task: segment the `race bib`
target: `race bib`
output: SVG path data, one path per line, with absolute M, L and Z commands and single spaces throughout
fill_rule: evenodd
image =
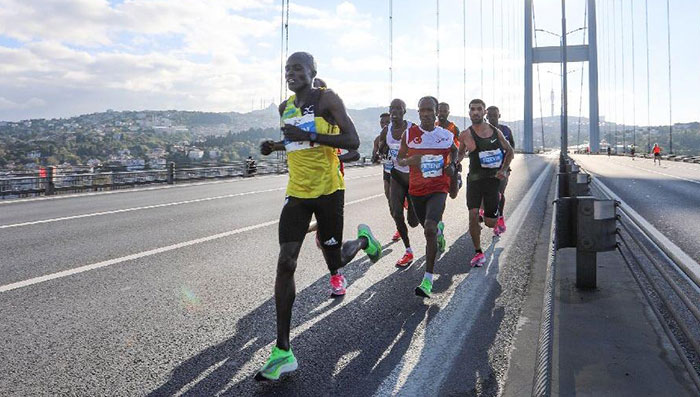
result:
M 307 132 L 315 132 L 315 121 L 313 112 L 300 117 L 296 117 L 285 119 L 284 123 L 288 125 L 293 125 Z M 310 149 L 319 145 L 317 145 L 309 141 L 297 141 L 293 142 L 285 139 L 284 142 L 286 152 L 288 153 L 300 150 Z
M 423 178 L 433 178 L 442 176 L 443 172 L 444 164 L 444 157 L 441 155 L 422 155 L 421 158 L 421 162 L 420 166 Z
M 478 153 L 480 162 L 482 168 L 489 168 L 493 169 L 496 168 L 500 168 L 503 160 L 503 152 L 499 149 L 494 149 L 496 150 L 484 151 Z

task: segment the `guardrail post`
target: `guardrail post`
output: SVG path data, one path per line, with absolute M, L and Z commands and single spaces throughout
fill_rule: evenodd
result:
M 167 183 L 170 184 L 174 184 L 174 162 L 170 162 L 168 165 L 167 178 Z
M 614 200 L 599 200 L 592 196 L 581 196 L 576 198 L 577 203 L 576 248 L 576 282 L 577 288 L 596 288 L 597 263 L 597 252 L 601 252 L 614 250 L 616 246 L 616 209 Z
M 55 193 L 55 186 L 54 182 L 55 168 L 54 166 L 49 166 L 48 168 L 47 166 L 46 182 L 46 186 L 45 195 L 54 195 Z

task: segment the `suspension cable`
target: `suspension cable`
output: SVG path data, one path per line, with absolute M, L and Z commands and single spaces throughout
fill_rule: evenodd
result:
M 499 106 L 502 106 L 502 104 L 505 104 L 505 99 L 503 91 L 504 91 L 504 60 L 505 62 L 504 55 L 504 31 L 503 20 L 504 22 L 503 13 L 503 5 L 500 8 L 500 19 L 499 24 L 501 29 L 500 30 L 501 45 L 499 50 L 501 59 L 500 66 L 500 75 Z
M 672 128 L 673 129 L 672 102 L 672 79 L 671 72 L 672 68 L 671 53 L 671 39 L 670 16 L 670 0 L 667 0 L 667 21 L 668 57 L 668 70 L 669 80 L 668 84 L 669 90 L 669 153 L 673 154 Z
M 585 63 L 582 65 L 581 72 L 580 98 L 579 105 L 579 118 L 578 122 L 577 143 L 577 150 L 579 149 L 580 143 L 581 122 L 582 116 L 582 105 L 583 89 L 584 77 Z M 587 28 L 587 22 L 588 2 L 584 6 L 584 17 L 583 32 L 583 36 L 582 40 L 584 45 L 586 44 Z M 589 129 L 590 127 L 590 119 L 589 121 Z
M 495 41 L 495 0 L 492 0 L 491 13 L 491 17 L 492 21 L 491 26 L 491 42 L 492 46 L 491 50 L 492 54 L 491 75 L 492 79 L 492 95 L 491 100 L 487 101 L 492 103 L 496 101 L 496 85 L 495 70 L 496 66 L 495 64 L 496 60 L 495 49 L 496 46 Z
M 615 87 L 615 96 L 617 96 L 617 90 L 619 82 L 617 72 L 617 11 L 616 2 L 612 2 L 613 10 L 613 66 L 613 79 Z M 618 137 L 618 125 L 615 121 L 615 152 L 617 155 Z M 617 120 L 617 101 L 613 101 L 614 114 Z
M 284 56 L 284 49 L 285 27 L 285 23 L 284 19 L 285 11 L 285 0 L 282 0 L 281 14 L 280 37 L 280 105 L 284 99 L 284 65 L 285 61 Z
M 484 57 L 483 34 L 483 0 L 480 0 L 479 11 L 480 38 L 480 54 L 481 60 L 480 64 L 481 66 L 480 71 L 481 75 L 480 92 L 481 90 L 480 96 L 483 100 L 484 92 L 484 67 L 483 69 L 484 61 Z
M 389 101 L 393 100 L 393 0 L 389 0 L 389 39 L 390 43 L 389 56 L 389 71 L 390 85 L 389 89 L 390 89 Z
M 437 58 L 436 66 L 437 72 L 436 76 L 437 98 L 440 99 L 440 34 L 439 29 L 440 23 L 439 25 L 440 20 L 439 15 L 439 0 L 436 0 L 436 60 Z
M 646 42 L 646 67 L 647 89 L 647 141 L 647 153 L 649 153 L 651 149 L 650 128 L 650 68 L 649 45 L 649 39 L 648 16 L 648 0 L 645 0 L 645 20 Z
M 623 153 L 626 153 L 627 149 L 626 140 L 626 95 L 625 78 L 626 74 L 625 65 L 625 38 L 624 31 L 625 33 L 624 16 L 624 0 L 620 0 L 620 19 L 621 23 L 620 27 L 621 39 L 621 60 L 622 68 L 621 72 L 622 88 L 622 127 L 623 149 Z
M 536 68 L 538 84 L 538 91 L 540 110 L 541 133 L 542 145 L 542 152 L 546 151 L 545 150 L 544 121 L 543 118 L 543 108 L 542 99 L 541 86 L 540 63 L 536 63 Z M 532 5 L 532 11 L 534 34 L 534 38 L 535 48 L 538 48 L 537 39 L 537 26 L 536 22 L 535 9 L 534 5 Z
M 630 1 L 631 23 L 631 27 L 632 35 L 631 33 L 632 57 L 632 79 L 633 117 L 633 141 L 632 145 L 636 148 L 636 92 L 635 59 L 635 43 L 634 39 L 635 35 L 634 22 L 634 0 Z
M 467 25 L 466 20 L 467 16 L 466 5 L 466 0 L 463 0 L 463 105 L 462 109 L 463 117 L 463 130 L 466 129 L 466 122 L 467 118 L 465 112 L 466 112 L 467 102 L 466 89 L 467 83 L 466 78 L 467 80 L 466 66 L 467 62 L 466 49 L 466 27 Z

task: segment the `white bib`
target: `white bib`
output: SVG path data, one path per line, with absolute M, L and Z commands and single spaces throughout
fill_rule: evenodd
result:
M 486 151 L 482 151 L 478 153 L 480 162 L 482 168 L 489 168 L 491 169 L 500 168 L 503 160 L 503 153 L 499 148 L 494 150 Z
M 305 131 L 311 132 L 315 132 L 315 120 L 313 112 L 300 117 L 289 118 L 284 120 L 284 123 L 288 125 L 293 125 Z M 285 139 L 284 142 L 286 152 L 288 153 L 300 150 L 310 149 L 319 146 L 309 141 L 297 141 L 293 142 Z
M 433 178 L 442 176 L 443 172 L 444 164 L 444 157 L 441 155 L 421 155 L 421 162 L 420 166 L 423 178 Z

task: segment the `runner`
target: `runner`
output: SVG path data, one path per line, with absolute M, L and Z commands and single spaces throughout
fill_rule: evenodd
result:
M 397 267 L 405 267 L 411 264 L 414 258 L 408 234 L 408 230 L 404 216 L 404 202 L 408 199 L 409 185 L 409 167 L 398 164 L 398 154 L 400 149 L 402 137 L 413 124 L 405 120 L 406 106 L 404 101 L 400 99 L 394 99 L 390 104 L 391 123 L 380 133 L 380 147 L 386 147 L 392 162 L 390 189 L 390 211 L 396 225 L 398 234 L 405 247 L 405 255 L 395 263 Z M 409 203 L 408 214 L 409 223 L 413 228 L 419 224 L 412 207 Z
M 494 235 L 499 236 L 506 231 L 506 227 L 504 219 L 505 192 L 511 171 L 510 166 L 506 172 L 504 178 L 500 180 L 499 189 L 499 215 L 496 227 L 493 228 Z M 487 109 L 487 119 L 491 125 L 499 129 L 514 150 L 515 146 L 514 139 L 511 129 L 508 126 L 500 124 L 499 120 L 501 116 L 499 108 L 495 106 L 489 106 Z M 502 149 L 504 157 L 506 153 Z
M 499 200 L 498 193 L 500 182 L 505 176 L 513 157 L 513 152 L 512 148 L 501 132 L 490 124 L 484 122 L 485 104 L 482 99 L 473 99 L 469 104 L 469 114 L 472 124 L 469 128 L 460 134 L 460 144 L 458 161 L 462 160 L 467 152 L 469 157 L 469 172 L 467 178 L 467 207 L 469 211 L 469 229 L 475 249 L 475 255 L 470 262 L 471 266 L 482 267 L 486 260 L 482 250 L 480 237 L 481 227 L 478 220 L 479 209 L 483 202 L 484 216 L 484 222 L 486 226 L 492 228 L 496 226 L 499 213 Z
M 448 120 L 450 112 L 450 107 L 448 103 L 442 102 L 438 104 L 438 110 L 437 114 L 438 120 L 435 124 L 453 133 L 455 145 L 459 148 L 459 138 L 460 130 L 454 123 Z M 452 199 L 456 198 L 462 185 L 461 172 L 461 163 L 458 166 L 458 171 L 452 179 L 450 187 L 450 196 Z
M 652 150 L 654 158 L 654 163 L 655 165 L 658 160 L 659 167 L 660 166 L 661 158 L 661 147 L 657 144 L 659 143 L 655 143 Z
M 372 157 L 374 163 L 381 161 L 383 170 L 382 174 L 383 178 L 384 193 L 391 213 L 390 180 L 391 182 L 391 170 L 393 167 L 393 163 L 388 152 L 388 148 L 381 148 L 380 141 L 381 143 L 381 135 L 384 130 L 390 123 L 390 117 L 389 113 L 382 113 L 380 116 L 380 134 L 376 137 L 374 141 Z M 392 241 L 397 241 L 401 238 L 398 230 L 397 229 L 392 237 Z
M 635 159 L 635 153 L 636 149 L 634 145 L 630 145 L 630 154 L 632 158 L 633 162 Z
M 398 155 L 398 164 L 402 166 L 410 166 L 410 176 L 409 191 L 410 199 L 418 219 L 423 227 L 426 240 L 426 269 L 423 279 L 420 284 L 415 290 L 416 295 L 430 298 L 432 290 L 434 266 L 438 250 L 444 251 L 446 244 L 444 234 L 444 225 L 442 218 L 450 185 L 450 180 L 456 173 L 457 164 L 453 161 L 448 162 L 448 159 L 457 159 L 457 148 L 453 140 L 453 135 L 450 131 L 435 125 L 438 102 L 434 97 L 422 97 L 418 104 L 418 109 L 420 120 L 420 126 L 414 124 L 407 131 L 403 137 Z
M 297 260 L 312 214 L 316 216 L 319 231 L 323 245 L 323 255 L 331 274 L 330 280 L 332 297 L 345 294 L 347 282 L 338 270 L 349 262 L 363 248 L 373 263 L 382 256 L 382 247 L 366 225 L 358 225 L 358 238 L 342 244 L 344 196 L 344 182 L 335 148 L 355 150 L 359 147 L 359 139 L 354 125 L 338 95 L 331 90 L 312 88 L 312 81 L 316 74 L 316 64 L 311 54 L 297 51 L 287 59 L 285 76 L 289 89 L 295 93 L 280 105 L 279 109 L 284 137 L 284 142 L 264 141 L 260 147 L 262 155 L 268 155 L 282 144 L 287 153 L 289 176 L 285 203 L 279 220 L 279 236 L 280 248 L 275 285 L 275 299 L 277 319 L 277 341 L 268 360 L 255 376 L 255 380 L 278 380 L 281 374 L 295 370 L 297 362 L 290 347 L 289 337 L 292 308 L 295 297 L 294 273 L 297 265 Z

